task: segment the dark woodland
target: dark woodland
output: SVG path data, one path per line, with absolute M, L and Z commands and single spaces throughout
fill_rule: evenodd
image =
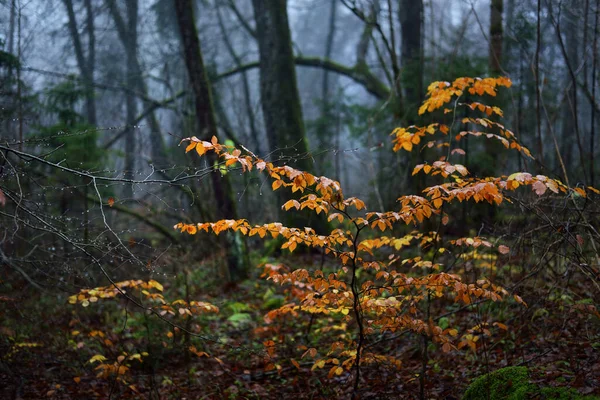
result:
M 600 175 L 598 133 L 600 129 L 600 0 L 0 0 L 0 399 L 338 399 L 600 400 Z

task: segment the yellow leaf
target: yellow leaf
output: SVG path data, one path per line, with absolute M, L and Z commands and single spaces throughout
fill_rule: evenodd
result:
M 101 361 L 100 362 L 108 360 L 104 356 L 99 354 L 94 356 L 87 362 L 92 363 L 93 363 L 97 361 Z
M 330 223 L 333 219 L 337 218 L 340 223 L 343 222 L 344 217 L 343 216 L 342 214 L 338 213 L 334 213 L 330 215 L 329 214 L 328 220 Z
M 148 283 L 150 287 L 156 288 L 157 290 L 162 292 L 164 288 L 163 289 L 163 285 L 158 282 L 154 280 L 150 280 Z
M 198 155 L 202 156 L 206 152 L 205 148 L 202 143 L 198 143 L 196 147 L 195 148 Z
M 600 190 L 597 189 L 591 186 L 588 186 L 587 189 L 595 193 L 595 194 L 599 194 L 600 196 Z
M 272 186 L 272 190 L 274 191 L 278 189 L 283 183 L 283 181 L 278 179 L 278 180 L 273 181 Z
M 76 383 L 80 383 L 81 379 L 80 377 L 74 377 L 73 379 Z
M 317 368 L 323 368 L 325 365 L 325 360 L 322 359 L 316 362 L 315 362 L 311 369 L 312 370 L 314 371 Z

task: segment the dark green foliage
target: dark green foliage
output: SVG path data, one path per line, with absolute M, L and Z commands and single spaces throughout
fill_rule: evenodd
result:
M 548 387 L 540 389 L 539 394 L 542 396 L 539 398 L 546 400 L 596 400 L 600 399 L 600 397 L 596 396 L 588 396 L 582 395 L 575 390 L 563 387 L 557 387 L 555 388 Z
M 75 81 L 67 81 L 58 84 L 47 91 L 48 99 L 45 106 L 46 111 L 57 118 L 56 123 L 50 126 L 40 128 L 40 136 L 47 138 L 51 148 L 59 148 L 49 156 L 49 160 L 57 162 L 67 159 L 70 167 L 85 170 L 95 169 L 100 163 L 104 153 L 97 145 L 97 131 L 87 124 L 84 117 L 76 110 L 78 103 L 84 99 L 87 94 L 87 89 L 81 86 Z
M 527 394 L 536 390 L 535 386 L 529 383 L 529 375 L 526 367 L 507 367 L 495 371 L 474 380 L 465 393 L 463 400 L 479 400 L 483 399 L 496 400 L 516 400 L 527 399 Z
M 484 399 L 495 400 L 521 400 L 532 399 L 555 400 L 598 400 L 600 398 L 596 396 L 588 396 L 582 395 L 573 389 L 561 387 L 547 387 L 541 388 L 531 383 L 527 367 L 520 367 L 514 366 L 500 369 L 488 374 L 475 379 L 464 394 L 463 400 L 480 400 Z
M 0 50 L 0 67 L 5 68 L 17 68 L 20 64 L 18 58 L 14 55 L 10 53 Z

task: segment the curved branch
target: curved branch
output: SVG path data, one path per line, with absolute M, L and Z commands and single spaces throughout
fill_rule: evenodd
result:
M 170 240 L 173 244 L 177 244 L 179 242 L 178 237 L 174 234 L 174 230 L 170 229 L 163 225 L 155 221 L 150 217 L 145 216 L 141 213 L 131 209 L 117 204 L 113 204 L 110 208 L 117 211 L 131 216 L 152 228 Z M 101 203 L 97 197 L 90 195 L 85 196 L 89 202 Z
M 374 75 L 370 71 L 364 64 L 358 64 L 352 67 L 348 67 L 330 60 L 317 57 L 312 57 L 296 56 L 294 59 L 296 65 L 300 66 L 320 68 L 348 77 L 364 87 L 367 91 L 379 100 L 383 100 L 388 98 L 390 94 L 390 89 Z M 260 63 L 257 61 L 238 66 L 215 77 L 215 82 L 252 69 L 259 67 Z

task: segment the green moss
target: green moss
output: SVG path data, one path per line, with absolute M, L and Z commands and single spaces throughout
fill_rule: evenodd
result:
M 506 367 L 498 370 L 478 378 L 474 380 L 465 393 L 463 400 L 524 400 L 528 399 L 551 400 L 600 400 L 599 396 L 588 396 L 582 395 L 575 390 L 562 387 L 554 388 L 548 387 L 542 388 L 538 387 L 530 382 L 528 371 L 526 367 Z
M 479 400 L 483 399 L 498 400 L 519 400 L 527 398 L 527 393 L 536 390 L 535 386 L 529 383 L 529 379 L 528 372 L 526 367 L 506 367 L 498 370 L 478 378 L 474 380 L 465 393 L 463 400 Z
M 553 388 L 548 387 L 540 389 L 541 399 L 546 400 L 600 400 L 600 397 L 596 396 L 588 396 L 582 395 L 575 390 L 563 387 L 559 387 Z

